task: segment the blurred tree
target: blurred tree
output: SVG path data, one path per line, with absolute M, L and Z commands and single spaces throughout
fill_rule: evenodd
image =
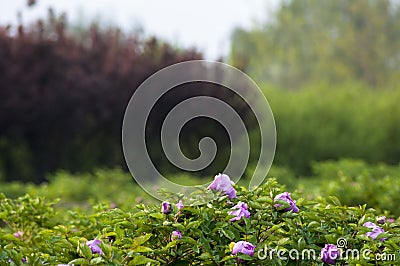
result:
M 135 89 L 149 76 L 158 70 L 174 63 L 195 59 L 201 59 L 202 55 L 194 49 L 178 49 L 157 38 L 128 34 L 115 27 L 103 28 L 98 23 L 79 30 L 70 31 L 66 14 L 58 14 L 49 8 L 48 18 L 39 20 L 31 25 L 0 26 L 0 179 L 31 181 L 39 182 L 44 180 L 47 173 L 62 169 L 77 172 L 90 171 L 97 167 L 125 166 L 121 146 L 121 126 L 126 106 Z
M 268 82 L 281 86 L 292 88 L 297 88 L 309 82 L 326 81 L 330 83 L 338 83 L 348 80 L 359 80 L 372 87 L 387 85 L 396 79 L 400 65 L 400 6 L 397 2 L 388 0 L 356 0 L 352 1 L 342 0 L 329 1 L 307 0 L 301 1 L 293 0 L 282 2 L 272 21 L 263 24 L 250 30 L 246 30 L 238 28 L 232 33 L 232 43 L 230 59 L 231 63 L 253 75 L 260 82 Z

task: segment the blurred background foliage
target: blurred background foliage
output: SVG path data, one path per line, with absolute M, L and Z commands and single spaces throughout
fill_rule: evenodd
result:
M 342 82 L 357 81 L 370 88 L 385 88 L 398 85 L 398 73 L 400 66 L 399 46 L 400 42 L 400 9 L 398 1 L 383 0 L 325 1 L 312 0 L 298 1 L 282 1 L 280 7 L 274 15 L 273 19 L 250 30 L 237 28 L 232 35 L 232 44 L 230 62 L 247 72 L 259 82 L 267 82 L 288 89 L 296 89 L 301 88 L 306 84 L 318 82 L 326 82 L 334 86 L 339 86 Z
M 313 163 L 311 174 L 307 176 L 299 177 L 288 168 L 273 166 L 269 172 L 267 177 L 276 177 L 280 183 L 285 185 L 288 191 L 294 192 L 297 196 L 304 195 L 309 201 L 322 197 L 336 196 L 344 205 L 351 206 L 366 205 L 375 209 L 380 213 L 387 211 L 387 217 L 400 216 L 398 205 L 400 198 L 400 166 L 391 166 L 383 164 L 368 164 L 360 160 L 348 159 L 342 159 L 338 161 L 329 161 Z M 16 198 L 28 194 L 32 196 L 41 196 L 51 200 L 61 199 L 56 206 L 60 210 L 82 210 L 86 212 L 93 211 L 91 207 L 96 204 L 103 203 L 112 208 L 116 207 L 126 210 L 131 209 L 136 203 L 158 203 L 155 199 L 150 196 L 136 184 L 128 181 L 132 179 L 130 174 L 120 169 L 97 169 L 93 173 L 79 174 L 73 174 L 63 171 L 47 176 L 47 181 L 38 185 L 31 183 L 22 183 L 17 181 L 1 183 L 1 192 L 10 198 Z M 172 181 L 187 185 L 197 185 L 206 182 L 201 178 L 186 174 L 171 176 Z M 246 181 L 241 179 L 238 184 L 243 186 Z
M 246 72 L 258 83 L 269 101 L 276 120 L 277 130 L 277 151 L 270 175 L 280 178 L 291 188 L 304 189 L 314 195 L 324 193 L 340 196 L 348 205 L 371 201 L 378 208 L 384 207 L 397 211 L 389 199 L 382 200 L 372 193 L 380 193 L 398 200 L 400 149 L 400 72 L 400 7 L 398 1 L 380 0 L 328 1 L 306 0 L 282 1 L 271 20 L 259 23 L 250 29 L 237 28 L 232 34 L 230 56 L 221 59 Z M 198 50 L 178 47 L 156 37 L 146 37 L 140 32 L 126 33 L 115 27 L 107 27 L 99 24 L 75 25 L 68 23 L 66 14 L 57 14 L 50 9 L 48 17 L 30 25 L 20 25 L 16 28 L 0 24 L 0 171 L 1 191 L 10 197 L 27 193 L 62 197 L 71 201 L 101 200 L 116 195 L 113 200 L 117 204 L 123 204 L 123 198 L 138 201 L 146 195 L 137 187 L 124 185 L 131 179 L 126 171 L 121 145 L 121 125 L 126 106 L 136 87 L 154 72 L 174 63 L 204 57 Z M 180 180 L 198 180 L 190 176 L 179 176 L 160 151 L 159 139 L 153 137 L 160 129 L 160 123 L 170 108 L 180 101 L 196 95 L 209 95 L 223 99 L 235 107 L 247 121 L 253 147 L 258 146 L 257 132 L 248 109 L 228 92 L 222 92 L 213 85 L 195 85 L 195 91 L 181 88 L 163 98 L 149 124 L 149 145 L 153 160 L 162 172 Z M 181 139 L 183 148 L 191 157 L 198 154 L 198 139 L 212 131 L 221 150 L 214 165 L 201 175 L 209 176 L 224 169 L 229 151 L 226 134 L 215 125 L 204 126 L 204 121 L 199 121 L 186 128 L 187 134 Z M 247 174 L 251 174 L 258 151 L 256 147 L 252 152 Z M 341 186 L 344 181 L 357 184 L 353 186 Z M 331 179 L 336 180 L 331 184 L 325 183 Z M 348 161 L 341 158 L 358 159 Z

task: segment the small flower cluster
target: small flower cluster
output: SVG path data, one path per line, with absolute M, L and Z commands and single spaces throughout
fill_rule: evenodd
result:
M 214 180 L 208 187 L 208 189 L 214 192 L 220 192 L 224 195 L 227 195 L 230 200 L 236 198 L 236 191 L 233 186 L 234 183 L 231 181 L 229 176 L 225 174 L 219 174 L 215 176 Z M 293 200 L 288 192 L 284 192 L 276 196 L 273 201 L 277 202 L 274 206 L 278 209 L 283 205 L 278 202 L 281 201 L 290 206 L 285 208 L 281 211 L 287 212 L 288 211 L 292 211 L 296 213 L 300 210 L 298 208 L 296 205 L 296 201 Z M 235 255 L 239 253 L 245 254 L 252 257 L 254 256 L 254 251 L 255 247 L 252 243 L 245 241 L 239 241 L 235 243 L 233 241 L 230 246 L 232 254 Z M 232 206 L 232 210 L 227 213 L 235 217 L 230 219 L 231 222 L 240 220 L 243 218 L 250 218 L 251 215 L 247 204 L 241 201 L 239 201 L 233 208 Z

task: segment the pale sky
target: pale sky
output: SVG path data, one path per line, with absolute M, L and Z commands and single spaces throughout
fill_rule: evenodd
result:
M 101 21 L 116 25 L 127 31 L 132 30 L 142 25 L 145 35 L 155 35 L 182 47 L 196 47 L 203 52 L 207 59 L 216 59 L 220 55 L 228 55 L 231 31 L 237 26 L 248 28 L 270 17 L 270 13 L 278 6 L 280 0 L 203 0 L 199 1 L 181 0 L 65 0 L 38 0 L 37 4 L 29 9 L 26 5 L 27 0 L 0 0 L 0 24 L 11 23 L 15 25 L 18 11 L 22 12 L 22 22 L 28 23 L 38 18 L 46 17 L 48 8 L 52 6 L 57 13 L 66 12 L 70 22 L 89 21 L 99 17 Z

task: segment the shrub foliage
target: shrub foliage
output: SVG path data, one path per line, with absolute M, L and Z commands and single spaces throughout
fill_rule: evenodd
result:
M 344 206 L 337 197 L 309 200 L 302 198 L 300 194 L 292 193 L 292 197 L 296 202 L 299 212 L 295 213 L 277 208 L 275 196 L 283 192 L 284 188 L 273 179 L 269 179 L 264 185 L 251 192 L 236 186 L 237 198 L 231 199 L 219 193 L 214 194 L 214 200 L 206 204 L 194 206 L 185 206 L 179 210 L 175 205 L 181 199 L 184 205 L 187 200 L 179 195 L 171 194 L 170 202 L 175 210 L 163 214 L 159 205 L 149 205 L 139 204 L 126 211 L 101 204 L 95 206 L 96 213 L 89 215 L 81 212 L 57 213 L 52 206 L 55 202 L 49 202 L 41 198 L 26 196 L 11 200 L 2 195 L 0 218 L 4 226 L 0 229 L 1 265 L 21 265 L 26 262 L 30 265 L 56 264 L 95 265 L 235 265 L 239 264 L 254 265 L 297 265 L 301 263 L 309 265 L 323 265 L 319 254 L 326 244 L 337 244 L 338 239 L 344 239 L 347 249 L 360 251 L 360 257 L 350 255 L 335 259 L 338 265 L 348 265 L 391 265 L 400 263 L 400 221 L 385 221 L 379 225 L 385 231 L 375 239 L 365 235 L 371 230 L 362 225 L 368 222 L 376 223 L 378 213 L 365 205 L 350 207 Z M 231 208 L 240 201 L 247 203 L 250 217 L 232 221 Z M 245 241 L 255 246 L 254 254 L 249 256 L 243 253 L 232 254 L 233 243 Z M 296 258 L 296 253 L 290 250 L 297 250 L 301 255 L 303 250 L 313 250 L 317 256 Z M 89 247 L 87 240 L 100 239 L 96 248 Z M 182 238 L 176 237 L 175 230 L 182 234 Z M 386 255 L 386 260 L 378 260 Z

